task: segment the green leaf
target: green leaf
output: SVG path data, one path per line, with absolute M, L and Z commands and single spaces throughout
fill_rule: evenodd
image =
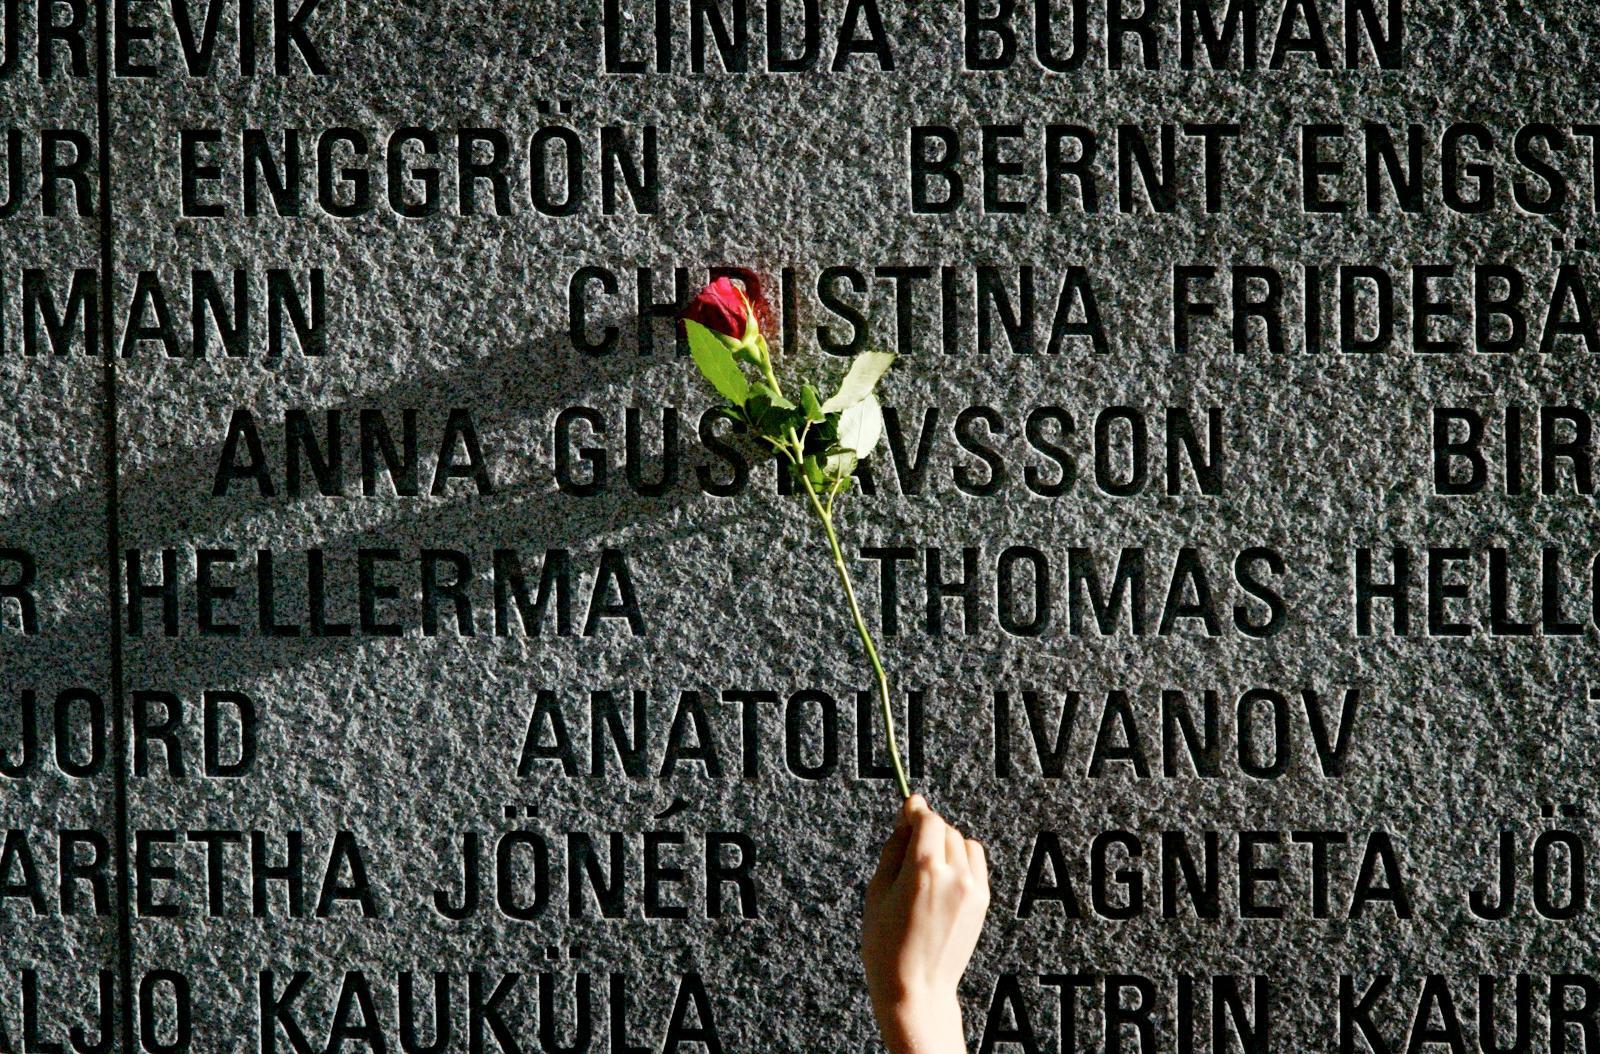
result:
M 849 478 L 853 473 L 859 460 L 853 451 L 846 451 L 827 455 L 825 463 L 826 476 L 830 479 Z
M 804 410 L 807 420 L 813 423 L 819 423 L 825 420 L 825 415 L 821 409 L 815 389 L 810 384 L 802 385 L 801 394 L 801 405 Z
M 793 410 L 797 409 L 794 403 L 772 389 L 763 382 L 757 382 L 749 388 L 753 394 L 764 396 L 771 406 L 786 410 Z
M 746 378 L 735 361 L 731 350 L 714 334 L 704 326 L 692 320 L 685 320 L 692 358 L 702 374 L 724 398 L 734 405 L 742 407 L 750 396 L 750 387 Z
M 828 450 L 826 466 L 829 476 L 836 479 L 851 476 L 860 460 L 869 456 L 882 438 L 883 420 L 881 408 L 875 396 L 869 395 L 840 413 L 837 422 L 837 444 Z
M 857 355 L 836 393 L 821 405 L 821 409 L 824 413 L 848 410 L 870 396 L 876 384 L 888 369 L 896 357 L 894 353 L 869 351 Z
M 881 407 L 875 396 L 868 394 L 864 398 L 841 412 L 838 427 L 838 441 L 840 446 L 852 452 L 857 460 L 863 459 L 870 455 L 881 439 L 884 424 Z
M 758 434 L 772 439 L 783 440 L 787 438 L 791 430 L 800 427 L 804 419 L 797 409 L 775 404 L 770 389 L 759 383 L 752 385 L 748 401 L 743 410 L 750 425 Z

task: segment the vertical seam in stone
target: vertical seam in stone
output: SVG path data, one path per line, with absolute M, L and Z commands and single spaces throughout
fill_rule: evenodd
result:
M 120 543 L 119 469 L 117 397 L 117 364 L 113 341 L 114 255 L 111 179 L 110 93 L 108 0 L 97 0 L 96 73 L 99 192 L 100 339 L 103 360 L 104 462 L 106 493 L 106 548 L 110 631 L 110 675 L 113 765 L 113 794 L 118 960 L 118 999 L 122 1050 L 130 1054 L 134 1051 L 131 918 L 130 908 L 127 745 L 126 717 L 124 712 L 122 606 L 117 570 Z

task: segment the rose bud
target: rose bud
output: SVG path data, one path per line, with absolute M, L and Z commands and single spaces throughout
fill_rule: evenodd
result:
M 727 277 L 717 278 L 703 288 L 681 313 L 681 318 L 697 322 L 724 339 L 731 348 L 751 348 L 759 336 L 759 328 L 754 310 L 744 292 Z

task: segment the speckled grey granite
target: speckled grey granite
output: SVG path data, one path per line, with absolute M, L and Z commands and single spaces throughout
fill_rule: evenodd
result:
M 1564 258 L 1596 289 L 1592 250 L 1554 253 L 1551 239 L 1597 238 L 1588 144 L 1573 139 L 1571 201 L 1547 218 L 1503 204 L 1483 217 L 1445 211 L 1432 184 L 1423 212 L 1305 216 L 1298 203 L 1296 126 L 1313 121 L 1424 123 L 1436 137 L 1450 120 L 1481 120 L 1503 141 L 1528 121 L 1595 122 L 1596 24 L 1585 4 L 1408 3 L 1403 69 L 1180 72 L 1173 10 L 1163 16 L 1161 70 L 963 72 L 960 4 L 881 2 L 896 69 L 691 75 L 686 3 L 678 3 L 673 73 L 603 75 L 599 3 L 325 3 L 309 25 L 331 75 L 272 77 L 269 4 L 259 12 L 258 77 L 236 75 L 233 4 L 219 17 L 220 76 L 186 77 L 165 6 L 130 4 L 154 29 L 158 76 L 111 78 L 112 214 L 119 319 L 141 270 L 158 274 L 187 342 L 190 270 L 246 268 L 259 298 L 268 268 L 327 272 L 329 354 L 262 358 L 262 314 L 250 356 L 170 359 L 148 342 L 117 362 L 120 541 L 154 573 L 164 547 L 180 554 L 183 634 L 162 637 L 156 602 L 123 644 L 123 704 L 152 689 L 185 701 L 185 745 L 198 751 L 203 691 L 246 692 L 260 715 L 258 759 L 242 779 L 130 777 L 127 832 L 263 831 L 276 864 L 292 830 L 305 837 L 305 917 L 251 915 L 247 847 L 225 846 L 221 914 L 208 911 L 204 844 L 160 845 L 180 876 L 148 891 L 180 915 L 132 918 L 132 977 L 169 969 L 189 979 L 196 1051 L 299 1050 L 260 1010 L 262 973 L 311 975 L 288 1015 L 324 1050 L 345 971 L 363 972 L 388 1050 L 399 1050 L 399 976 L 450 974 L 451 1050 L 495 1050 L 502 1036 L 467 1012 L 509 972 L 522 974 L 502 1011 L 517 1049 L 662 1050 L 680 976 L 701 976 L 723 1050 L 868 1051 L 876 1043 L 854 948 L 862 886 L 895 807 L 889 781 L 857 778 L 854 693 L 869 686 L 814 527 L 764 468 L 733 498 L 701 493 L 695 469 L 725 470 L 694 438 L 708 396 L 685 358 L 635 353 L 634 268 L 654 267 L 658 300 L 674 266 L 738 265 L 798 278 L 796 374 L 843 370 L 817 348 L 817 276 L 828 266 L 951 265 L 965 289 L 958 354 L 941 350 L 936 277 L 918 285 L 914 340 L 883 386 L 912 448 L 925 408 L 941 410 L 921 491 L 901 493 L 886 449 L 842 517 L 850 545 L 940 548 L 947 578 L 974 546 L 987 599 L 966 629 L 951 600 L 942 637 L 925 630 L 921 562 L 901 565 L 899 633 L 881 641 L 897 688 L 926 695 L 921 789 L 993 854 L 994 908 L 964 992 L 971 1044 L 1016 1028 L 1009 1008 L 990 1014 L 998 978 L 1016 977 L 1038 1048 L 1062 1050 L 1054 974 L 1095 975 L 1077 1010 L 1080 1050 L 1176 1050 L 1175 978 L 1231 974 L 1270 979 L 1270 1051 L 1339 1051 L 1338 975 L 1395 976 L 1373 1019 L 1400 1050 L 1426 974 L 1446 974 L 1470 1050 L 1477 1050 L 1477 975 L 1534 976 L 1533 1050 L 1549 1050 L 1548 975 L 1600 973 L 1592 906 L 1567 921 L 1539 917 L 1526 886 L 1508 920 L 1478 920 L 1466 906 L 1502 827 L 1523 847 L 1553 827 L 1593 836 L 1595 626 L 1573 638 L 1427 638 L 1420 588 L 1411 637 L 1357 637 L 1349 603 L 1356 547 L 1412 546 L 1449 546 L 1510 548 L 1518 598 L 1537 594 L 1540 547 L 1571 553 L 1572 611 L 1588 610 L 1587 564 L 1600 545 L 1592 495 L 1436 497 L 1427 449 L 1432 406 L 1595 405 L 1595 358 L 1569 340 L 1554 355 L 1415 355 L 1403 321 L 1394 351 L 1363 356 L 1226 347 L 1227 305 L 1186 353 L 1172 349 L 1167 292 L 1173 263 L 1517 263 L 1543 284 Z M 112 694 L 102 367 L 96 356 L 24 357 L 16 324 L 23 268 L 99 267 L 96 219 L 42 218 L 36 196 L 1 224 L 0 546 L 28 549 L 39 563 L 40 635 L 0 634 L 0 752 L 14 752 L 23 689 L 37 690 L 43 730 L 63 686 Z M 980 124 L 1026 123 L 1030 136 L 1006 146 L 1037 168 L 1043 126 L 1237 121 L 1221 214 L 1203 213 L 1190 181 L 1174 214 L 911 215 L 905 171 L 911 124 L 961 128 L 973 199 Z M 404 218 L 387 209 L 340 219 L 314 206 L 317 134 L 349 126 L 379 141 L 399 127 L 505 129 L 520 157 L 539 126 L 575 128 L 591 165 L 579 214 Z M 0 1050 L 22 1049 L 24 971 L 43 976 L 41 1041 L 60 1041 L 120 954 L 115 915 L 59 917 L 54 890 L 58 830 L 92 827 L 114 842 L 117 787 L 109 764 L 97 775 L 0 778 L 0 817 L 33 845 L 52 907 L 39 918 L 15 895 L 0 901 Z M 258 548 L 274 552 L 282 620 L 304 622 L 306 549 L 327 553 L 337 619 L 353 621 L 356 550 L 394 548 L 402 638 L 199 637 L 194 551 L 237 549 L 224 617 L 254 626 Z M 1197 547 L 1223 615 L 1219 635 L 1066 632 L 1064 574 L 1071 546 L 1111 559 L 1122 546 L 1146 547 L 1157 607 L 1178 549 Z M 1156 459 L 1164 407 L 1221 408 L 1226 454 L 1222 493 L 1109 497 L 1088 480 L 1094 414 L 1121 404 L 1150 413 Z M 1219 691 L 1231 743 L 1234 699 L 1258 686 L 1289 696 L 1294 752 L 1283 777 L 1161 775 L 1161 690 Z M 625 553 L 646 624 L 640 636 L 611 620 L 592 636 L 493 636 L 492 551 L 516 549 L 533 581 L 545 549 L 571 551 L 579 627 L 600 551 Z M 1068 265 L 1087 266 L 1111 337 L 1103 355 L 1075 340 L 1056 356 L 974 348 L 971 282 L 975 265 L 1034 266 L 1045 320 Z M 485 906 L 459 922 L 434 910 L 434 889 L 458 890 L 462 833 L 538 832 L 550 845 L 550 903 L 529 922 Z M 1359 853 L 1332 851 L 1331 918 L 1313 918 L 1302 830 L 1389 831 L 1403 863 L 1414 917 L 1378 905 L 1349 918 Z M 241 216 L 237 143 L 244 128 L 301 130 L 305 214 Z M 1158 831 L 1222 832 L 1221 918 L 1161 917 Z M 282 420 L 287 409 L 344 411 L 346 497 L 285 496 Z M 1012 775 L 995 775 L 995 691 L 1083 694 L 1064 779 L 1042 779 L 1019 700 L 1011 709 Z M 358 411 L 418 412 L 423 496 L 360 496 Z M 95 127 L 94 78 L 35 78 L 27 31 L 21 71 L 0 82 L 0 125 L 24 129 Z M 657 129 L 659 211 L 601 215 L 597 161 L 603 125 Z M 624 917 L 570 917 L 565 877 L 567 832 L 626 834 Z M 1011 544 L 1043 549 L 1057 580 L 1052 627 L 1040 638 L 1002 631 L 992 598 L 996 559 Z M 591 778 L 588 693 L 648 691 L 648 771 Z M 678 408 L 683 461 L 664 496 L 634 494 L 623 472 L 626 408 Z M 417 554 L 432 547 L 469 555 L 477 636 L 419 631 Z M 1146 890 L 1140 917 L 1109 920 L 1091 908 L 1089 843 L 1114 828 L 1142 833 Z M 1233 630 L 1233 556 L 1251 545 L 1282 553 L 1286 627 L 1264 641 Z M 785 767 L 783 700 L 811 688 L 839 699 L 837 768 L 801 780 Z M 705 833 L 740 832 L 753 841 L 757 918 L 705 918 Z M 586 498 L 556 488 L 556 418 L 576 405 L 604 416 L 611 485 Z M 1026 489 L 1028 412 L 1052 404 L 1073 415 L 1080 479 L 1060 498 Z M 179 129 L 220 129 L 227 217 L 180 217 Z M 1236 831 L 1281 831 L 1282 919 L 1240 918 Z M 229 418 L 242 407 L 260 422 L 277 496 L 212 491 Z M 1107 1045 L 1099 976 L 1148 976 L 1159 991 L 1156 1044 Z M 461 481 L 427 495 L 441 427 L 452 409 L 469 410 L 490 468 L 492 495 Z M 1128 692 L 1153 774 L 1119 763 L 1085 776 L 1101 702 L 1113 688 Z M 1299 693 L 1337 701 L 1351 687 L 1362 695 L 1344 775 L 1318 770 Z M 1046 903 L 1018 917 L 1027 863 L 1039 832 L 1058 832 L 1084 918 Z M 1008 477 L 992 496 L 963 493 L 954 473 L 984 474 L 950 429 L 967 406 L 994 408 Z M 591 358 L 568 339 L 568 281 L 588 264 L 616 271 L 620 294 L 596 299 L 589 332 L 620 326 L 621 347 Z M 688 868 L 687 920 L 644 918 L 644 831 L 683 833 L 662 859 Z M 582 775 L 545 761 L 518 775 L 520 744 L 541 689 L 557 693 Z M 311 918 L 338 832 L 352 832 L 375 894 L 375 919 L 348 902 Z M 701 692 L 723 773 L 691 761 L 661 776 L 662 754 L 682 692 Z M 745 777 L 739 690 L 777 693 L 755 707 L 760 775 Z M 893 341 L 893 284 L 849 298 Z M 801 762 L 817 759 L 816 705 L 800 702 Z M 572 1024 L 578 975 L 592 984 L 592 1036 Z M 880 565 L 857 559 L 858 583 L 876 613 Z M 554 981 L 556 1021 L 541 1026 L 539 974 Z M 614 984 L 624 986 L 628 1036 L 612 1039 Z M 844 6 L 825 0 L 824 60 Z M 752 55 L 764 48 L 763 16 L 751 10 Z M 620 0 L 638 28 L 653 5 Z M 1214 1050 L 1205 1015 L 1192 1050 Z M 653 479 L 659 422 L 645 439 Z M 353 988 L 345 1025 L 363 1024 Z M 1512 1035 L 1504 983 L 1501 1043 Z

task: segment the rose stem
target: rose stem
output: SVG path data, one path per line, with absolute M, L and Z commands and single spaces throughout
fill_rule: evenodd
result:
M 899 750 L 887 677 L 871 635 L 862 616 L 845 559 L 832 520 L 832 499 L 837 490 L 830 494 L 828 507 L 824 508 L 809 477 L 802 470 L 799 474 L 811 504 L 823 526 L 832 554 L 835 568 L 843 588 L 854 624 L 873 668 L 879 690 L 880 706 L 885 724 L 886 739 L 899 790 L 903 799 L 910 799 L 911 791 Z M 803 469 L 804 453 L 804 435 L 798 435 L 790 428 L 787 444 L 772 440 L 774 446 L 783 451 L 797 468 Z M 781 396 L 781 388 L 773 370 L 765 338 L 760 336 L 761 365 L 769 386 Z
M 871 635 L 862 616 L 851 579 L 829 510 L 824 509 L 810 480 L 801 473 L 802 479 L 810 502 L 821 522 L 831 549 L 834 565 L 843 588 L 854 624 L 874 670 L 878 686 L 887 742 L 896 778 L 902 798 L 910 798 L 911 791 L 899 752 L 889 689 L 886 674 Z

